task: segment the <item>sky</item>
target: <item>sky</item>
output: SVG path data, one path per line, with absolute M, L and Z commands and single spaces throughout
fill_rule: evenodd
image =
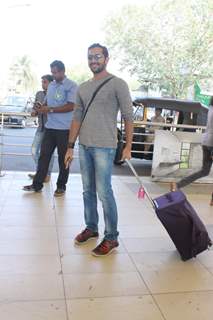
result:
M 0 10 L 1 14 L 0 25 L 1 53 L 0 66 L 1 68 L 0 81 L 8 74 L 8 69 L 14 57 L 26 54 L 30 56 L 34 64 L 34 68 L 38 76 L 42 74 L 49 73 L 49 65 L 54 59 L 62 60 L 68 68 L 79 64 L 86 63 L 86 58 L 87 48 L 91 43 L 98 42 L 104 43 L 103 23 L 106 17 L 116 10 L 127 4 L 136 4 L 143 5 L 148 1 L 155 1 L 153 0 L 108 0 L 104 1 L 98 0 L 79 0 L 75 1 L 71 0 L 9 0 L 5 1 L 0 1 Z

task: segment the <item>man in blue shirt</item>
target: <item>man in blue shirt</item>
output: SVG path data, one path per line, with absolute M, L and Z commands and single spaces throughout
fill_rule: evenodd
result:
M 70 126 L 72 119 L 72 112 L 74 108 L 77 86 L 74 82 L 68 79 L 65 75 L 65 67 L 63 62 L 57 60 L 52 62 L 50 66 L 54 81 L 49 84 L 46 97 L 43 105 L 38 105 L 36 110 L 40 114 L 47 114 L 47 121 L 45 125 L 46 130 L 43 138 L 37 172 L 33 180 L 32 185 L 25 186 L 22 188 L 26 191 L 33 191 L 37 192 L 41 191 L 47 173 L 50 160 L 53 153 L 56 147 L 58 152 L 59 172 L 57 183 L 57 188 L 54 194 L 56 196 L 61 196 L 65 193 L 69 172 L 69 168 L 65 168 L 64 159 L 66 153 Z

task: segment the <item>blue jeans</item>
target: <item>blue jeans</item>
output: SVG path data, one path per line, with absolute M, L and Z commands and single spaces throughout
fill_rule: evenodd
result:
M 93 231 L 98 231 L 98 223 L 99 219 L 97 209 L 97 193 L 102 205 L 104 214 L 105 228 L 105 239 L 110 240 L 116 240 L 119 234 L 117 230 L 118 219 L 117 208 L 111 184 L 112 167 L 116 149 L 112 148 L 87 147 L 79 144 L 79 153 L 81 173 L 83 185 L 84 214 L 84 215 L 87 228 Z
M 41 144 L 44 136 L 44 130 L 42 131 L 38 129 L 37 129 L 34 137 L 31 150 L 33 159 L 34 159 L 36 166 L 36 172 L 38 168 L 38 162 L 40 155 Z M 54 155 L 53 155 L 50 161 L 47 175 L 50 176 L 53 168 L 54 160 Z

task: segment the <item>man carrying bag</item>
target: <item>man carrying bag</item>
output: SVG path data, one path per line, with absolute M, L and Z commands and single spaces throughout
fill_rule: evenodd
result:
M 117 239 L 119 234 L 117 228 L 118 221 L 117 208 L 111 185 L 112 168 L 116 150 L 117 142 L 117 116 L 119 109 L 124 119 L 126 136 L 126 144 L 123 152 L 122 159 L 131 159 L 131 149 L 133 125 L 133 115 L 132 102 L 127 84 L 121 79 L 111 75 L 105 70 L 109 59 L 107 48 L 98 44 L 94 44 L 88 48 L 88 63 L 94 77 L 80 86 L 77 93 L 76 104 L 74 115 L 70 130 L 68 147 L 65 159 L 65 163 L 67 167 L 72 160 L 74 144 L 79 134 L 79 152 L 80 164 L 83 186 L 84 214 L 86 227 L 81 233 L 76 236 L 75 243 L 79 245 L 86 243 L 89 240 L 99 236 L 98 229 L 97 194 L 102 204 L 104 214 L 105 226 L 104 237 L 100 244 L 91 252 L 95 256 L 104 256 L 110 254 L 119 244 Z

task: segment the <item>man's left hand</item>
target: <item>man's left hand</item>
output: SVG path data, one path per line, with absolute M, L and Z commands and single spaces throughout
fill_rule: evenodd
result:
M 122 158 L 121 160 L 124 161 L 125 159 L 130 160 L 131 158 L 131 147 L 127 147 L 127 146 L 123 149 Z

